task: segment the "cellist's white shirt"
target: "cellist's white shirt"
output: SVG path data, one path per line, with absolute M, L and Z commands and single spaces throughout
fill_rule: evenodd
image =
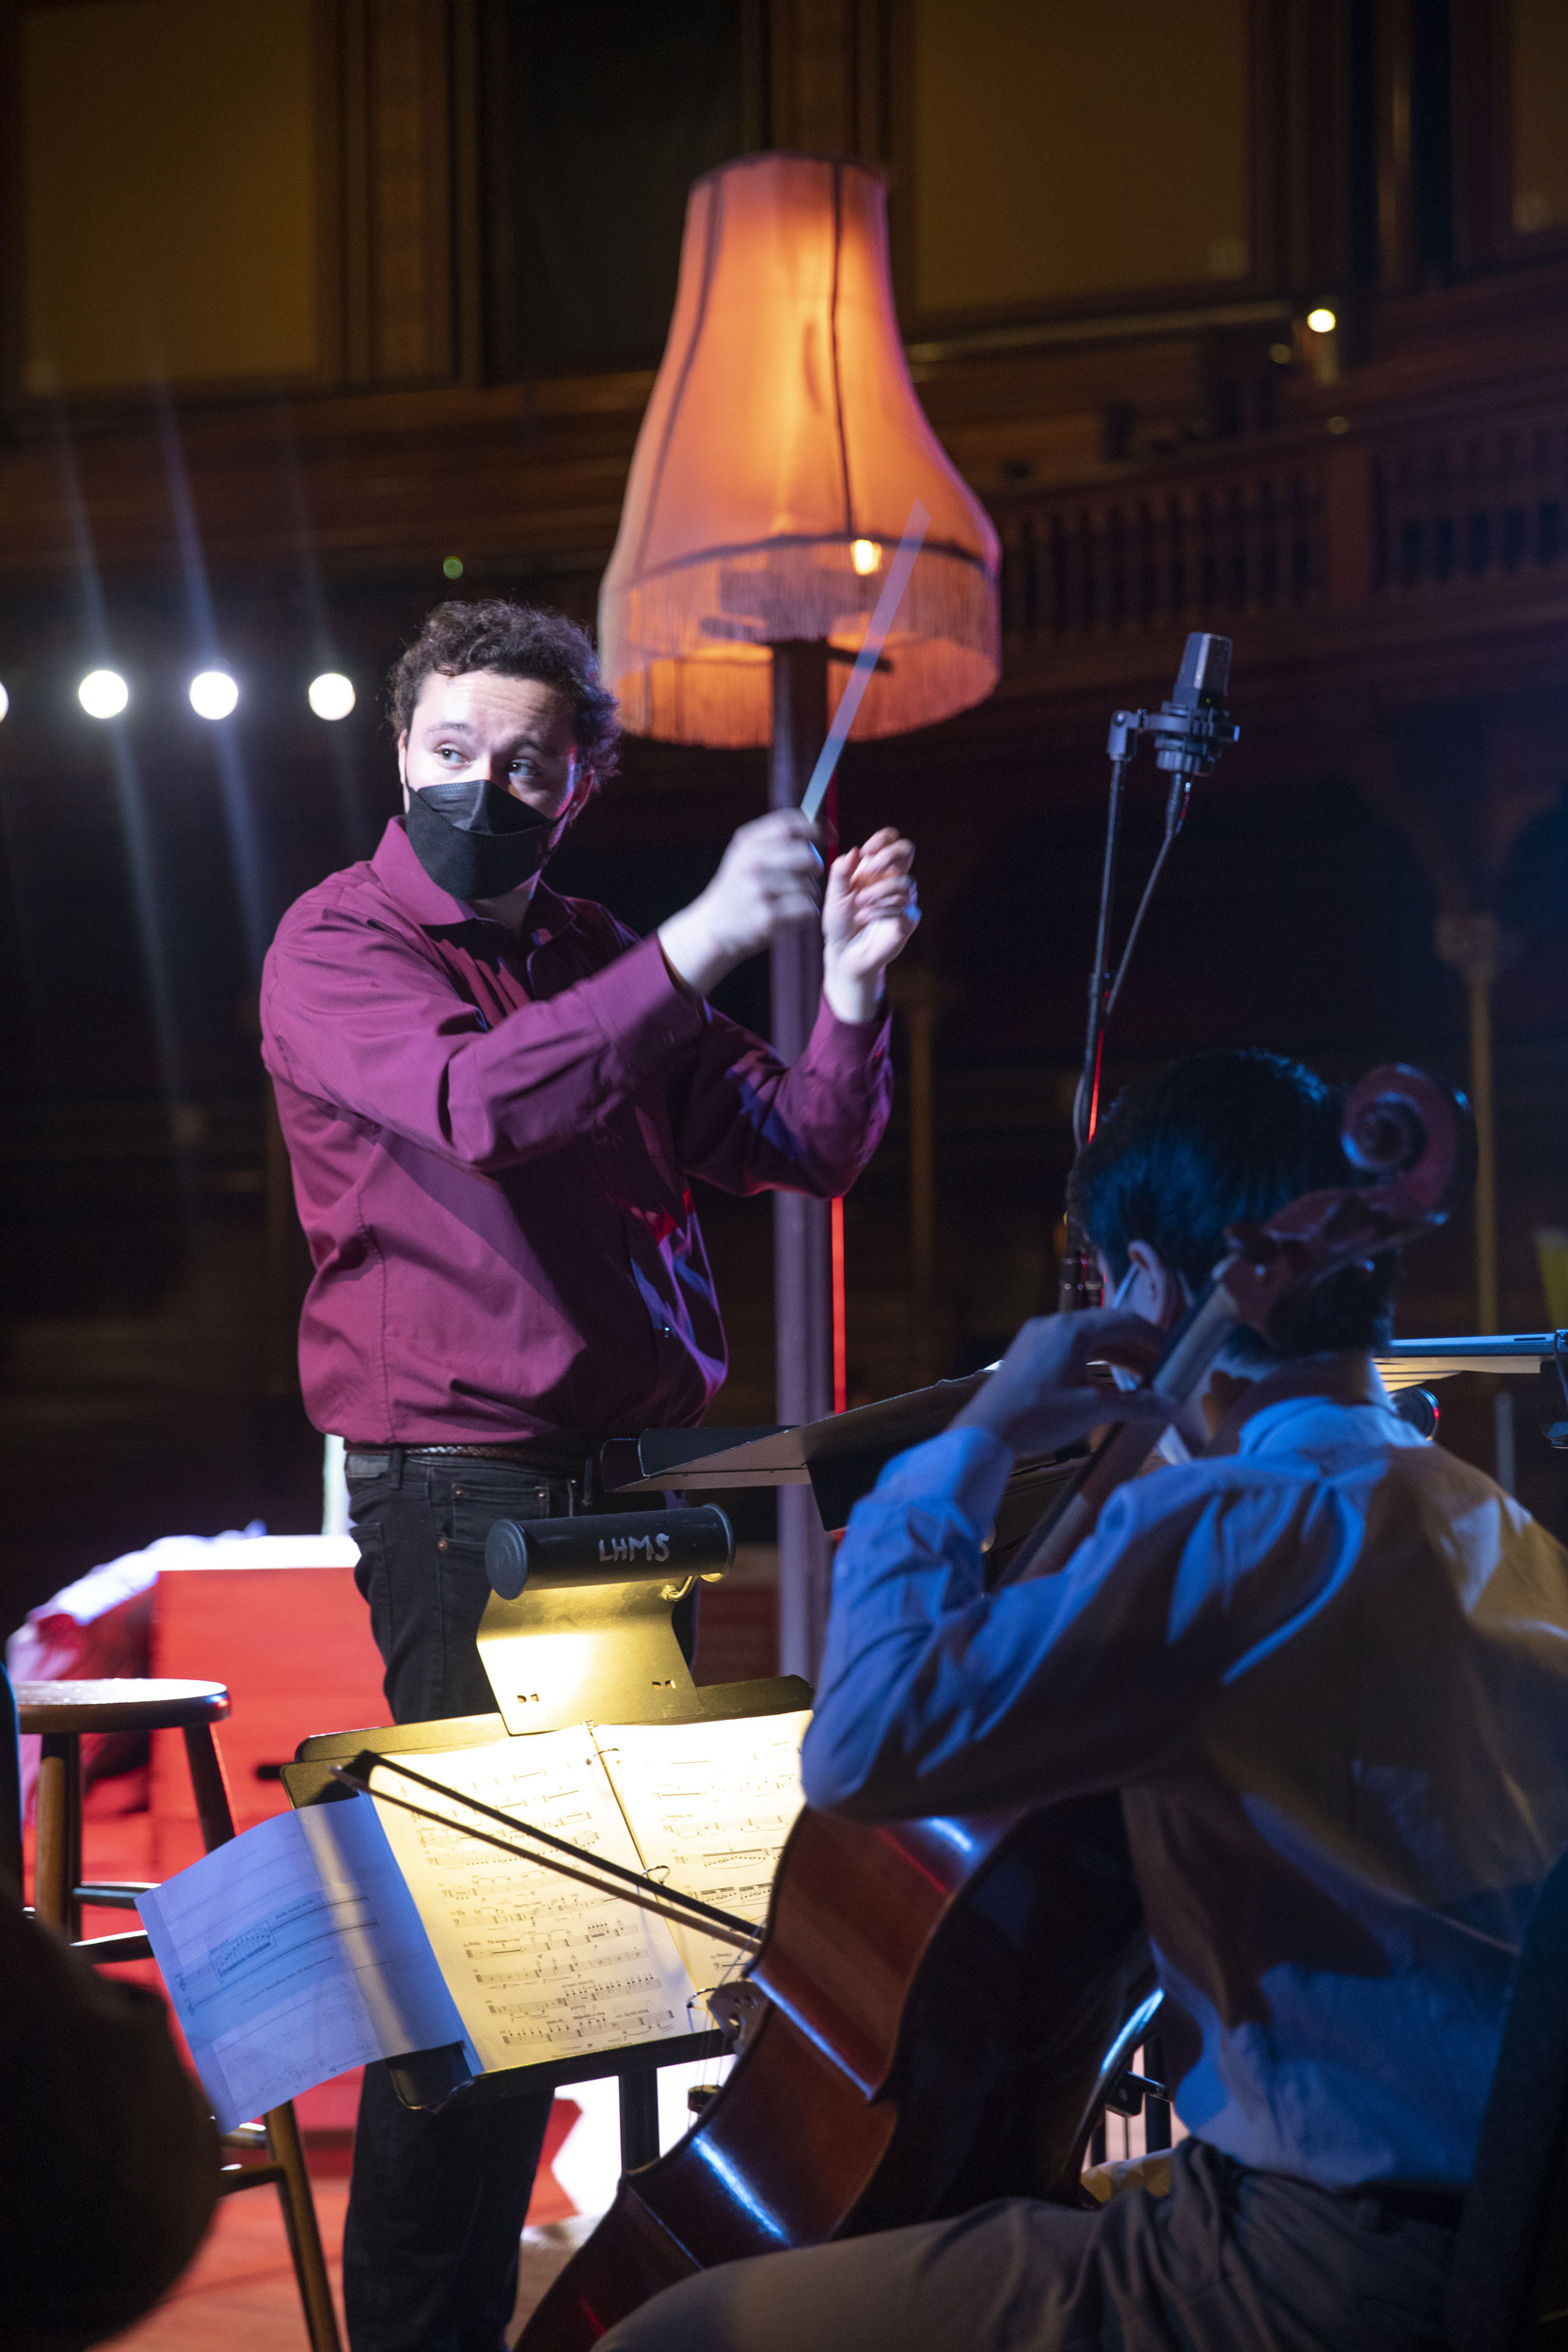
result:
M 896 1459 L 854 1513 L 838 1558 L 818 1708 L 802 1754 L 808 1801 L 864 1820 L 970 1812 L 1120 1788 L 1161 1979 L 1180 2012 L 1164 2040 L 1182 2122 L 1238 2161 L 1338 2187 L 1379 2180 L 1460 2184 L 1468 2177 L 1522 1927 L 1537 1886 L 1568 1841 L 1568 1554 L 1488 1479 L 1405 1427 L 1369 1367 L 1364 1404 L 1299 1395 L 1256 1409 L 1226 1451 L 1123 1486 L 1061 1574 L 986 1595 L 980 1550 L 1013 1461 L 988 1431 L 955 1430 Z

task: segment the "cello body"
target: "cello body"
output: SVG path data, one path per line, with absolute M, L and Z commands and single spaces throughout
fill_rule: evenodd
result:
M 868 1827 L 805 1811 L 784 1851 L 761 1950 L 747 1978 L 752 2009 L 736 2064 L 681 2143 L 622 2180 L 613 2207 L 554 2282 L 524 2329 L 518 2352 L 580 2352 L 659 2289 L 711 2265 L 958 2213 L 997 2195 L 1035 2195 L 1075 2201 L 1084 2145 L 1095 2117 L 1103 2054 L 1150 1972 L 1117 1799 L 1094 1798 L 1029 1812 Z

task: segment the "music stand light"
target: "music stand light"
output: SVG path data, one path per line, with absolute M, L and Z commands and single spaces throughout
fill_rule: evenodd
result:
M 941 448 L 915 395 L 900 341 L 888 262 L 885 185 L 877 171 L 847 160 L 772 152 L 739 158 L 697 181 L 689 199 L 675 304 L 666 348 L 633 455 L 618 536 L 600 596 L 600 661 L 628 730 L 666 740 L 726 748 L 770 746 L 769 806 L 798 805 L 914 501 L 931 517 L 893 631 L 853 725 L 855 739 L 885 737 L 931 723 L 985 698 L 1000 675 L 999 541 L 990 519 Z M 775 1195 L 776 1413 L 788 1424 L 818 1419 L 832 1407 L 828 1205 Z M 780 1489 L 781 1667 L 810 1676 L 816 1665 L 826 1611 L 830 1554 L 805 1487 Z M 772 957 L 773 1042 L 790 1061 L 803 1049 L 818 1007 L 821 943 L 814 930 L 780 941 Z

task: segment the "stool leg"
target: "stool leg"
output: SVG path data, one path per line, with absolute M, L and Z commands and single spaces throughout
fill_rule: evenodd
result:
M 80 1778 L 79 1736 L 73 1733 L 47 1733 L 42 1736 L 37 1796 L 34 1906 L 37 1915 L 71 1940 L 79 1932 L 79 1908 L 72 1899 L 80 1867 Z
M 341 2344 L 310 2186 L 293 2104 L 287 2102 L 262 2117 L 272 2160 L 280 2167 L 285 2177 L 277 2185 L 312 2352 L 341 2352 Z
M 16 1702 L 4 1664 L 0 1661 L 0 1873 L 14 1883 L 18 1902 L 23 1899 L 23 1848 L 21 1810 L 21 1782 Z
M 204 1723 L 184 1726 L 183 1737 L 204 1849 L 207 1852 L 234 1838 L 235 1833 L 226 1776 L 211 1727 Z
M 293 2104 L 287 2102 L 262 2117 L 272 2160 L 285 2175 L 277 2184 L 284 2222 L 312 2352 L 341 2352 L 341 2344 L 308 2172 Z M 205 1851 L 235 1837 L 230 1800 L 220 1755 L 209 1724 L 183 1727 L 187 1757 Z

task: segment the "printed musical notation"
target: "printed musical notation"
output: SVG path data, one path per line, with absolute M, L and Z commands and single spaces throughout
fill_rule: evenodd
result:
M 778 1856 L 802 1804 L 798 1756 L 810 1714 L 801 1712 L 680 1725 L 594 1725 L 595 1742 L 649 1873 L 761 1926 L 766 1917 Z M 736 1957 L 732 1947 L 691 1928 L 673 1927 L 673 1937 L 696 1988 L 711 1986 L 733 1973 Z
M 390 1804 L 377 1804 L 386 1832 L 420 1913 L 433 1949 L 483 2067 L 514 2067 L 685 2032 L 690 1985 L 669 1931 L 658 1918 L 530 1861 L 517 1860 Z M 592 1737 L 586 1726 L 420 1757 L 426 1775 L 630 1869 L 641 1867 L 639 1853 Z M 373 1776 L 376 1787 L 437 1810 L 441 1802 L 384 1768 Z
M 473 1838 L 471 1816 L 428 1820 L 377 1800 L 309 1806 L 256 1826 L 138 1900 L 141 1915 L 216 2116 L 225 2129 L 360 2062 L 464 2042 L 474 2070 L 521 2067 L 675 2038 L 703 2024 L 694 1994 L 727 1979 L 738 1963 L 735 1947 Z M 418 1756 L 420 1772 L 602 1857 L 689 1891 L 761 1928 L 778 1855 L 800 1805 L 797 1754 L 808 1717 L 801 1714 L 689 1724 L 581 1726 Z M 439 1812 L 444 1802 L 380 1764 L 372 1778 L 380 1788 Z

